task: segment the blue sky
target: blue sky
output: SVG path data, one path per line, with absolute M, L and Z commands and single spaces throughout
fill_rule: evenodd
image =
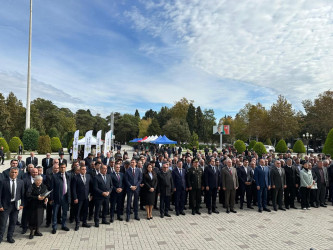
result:
M 89 109 L 106 117 L 111 111 L 134 114 L 136 107 L 142 116 L 150 108 L 158 111 L 163 105 L 170 106 L 183 97 L 195 101 L 195 106 L 214 109 L 217 120 L 225 115 L 233 115 L 248 102 L 255 103 L 260 102 L 268 108 L 281 93 L 291 102 L 296 110 L 302 110 L 301 100 L 315 98 L 319 93 L 332 88 L 333 78 L 333 3 L 327 0 L 307 1 L 250 0 L 246 1 L 222 0 L 193 1 L 179 0 L 158 1 L 144 0 L 129 1 L 119 0 L 33 0 L 32 76 L 32 99 L 40 97 L 52 100 L 58 106 L 67 107 L 75 111 L 80 108 Z M 26 104 L 26 93 L 29 11 L 29 0 L 3 0 L 0 9 L 0 92 L 7 94 L 12 91 Z

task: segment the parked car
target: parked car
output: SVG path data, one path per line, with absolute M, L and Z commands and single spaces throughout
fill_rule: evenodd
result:
M 309 147 L 308 149 L 308 153 L 314 153 L 314 149 L 313 149 Z M 303 146 L 305 147 L 305 152 L 307 150 L 307 146 Z
M 264 145 L 266 149 L 267 152 L 275 152 L 275 147 L 270 145 Z

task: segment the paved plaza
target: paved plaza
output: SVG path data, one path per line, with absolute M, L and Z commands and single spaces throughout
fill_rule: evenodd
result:
M 208 215 L 206 209 L 201 210 L 202 214 L 193 216 L 188 209 L 185 216 L 177 216 L 171 211 L 172 217 L 160 219 L 158 210 L 153 212 L 154 220 L 145 220 L 145 212 L 141 211 L 139 215 L 142 220 L 138 221 L 123 222 L 117 221 L 110 225 L 102 225 L 98 228 L 92 227 L 88 229 L 81 227 L 79 231 L 74 232 L 74 224 L 67 224 L 71 230 L 67 232 L 58 230 L 56 235 L 51 234 L 51 228 L 44 228 L 45 222 L 40 230 L 45 236 L 28 240 L 28 234 L 20 235 L 21 229 L 17 227 L 14 235 L 15 243 L 9 244 L 4 240 L 0 245 L 0 249 L 131 249 L 278 249 L 333 249 L 333 206 L 305 211 L 300 209 L 259 214 L 256 210 L 238 210 L 238 214 L 226 214 L 219 203 L 218 208 L 220 214 Z M 0 171 L 10 166 L 7 160 L 5 166 L 0 167 Z

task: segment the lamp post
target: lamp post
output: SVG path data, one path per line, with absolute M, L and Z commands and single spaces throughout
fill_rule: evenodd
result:
M 303 138 L 306 140 L 307 144 L 307 156 L 308 154 L 309 144 L 309 140 L 312 139 L 312 134 L 309 134 L 307 131 L 304 135 L 303 133 Z
M 30 15 L 29 34 L 29 38 L 28 57 L 28 64 L 27 83 L 27 93 L 26 112 L 26 129 L 29 129 L 30 127 L 30 101 L 31 83 L 31 77 L 30 73 L 31 69 L 31 42 L 32 24 L 32 0 L 30 0 Z

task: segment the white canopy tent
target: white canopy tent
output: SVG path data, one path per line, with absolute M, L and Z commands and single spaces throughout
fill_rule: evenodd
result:
M 97 138 L 93 136 L 92 135 L 91 145 L 96 145 L 97 143 Z M 85 137 L 83 138 L 78 141 L 78 145 L 83 145 L 84 147 L 85 143 Z M 102 140 L 101 143 L 102 146 L 104 144 Z

